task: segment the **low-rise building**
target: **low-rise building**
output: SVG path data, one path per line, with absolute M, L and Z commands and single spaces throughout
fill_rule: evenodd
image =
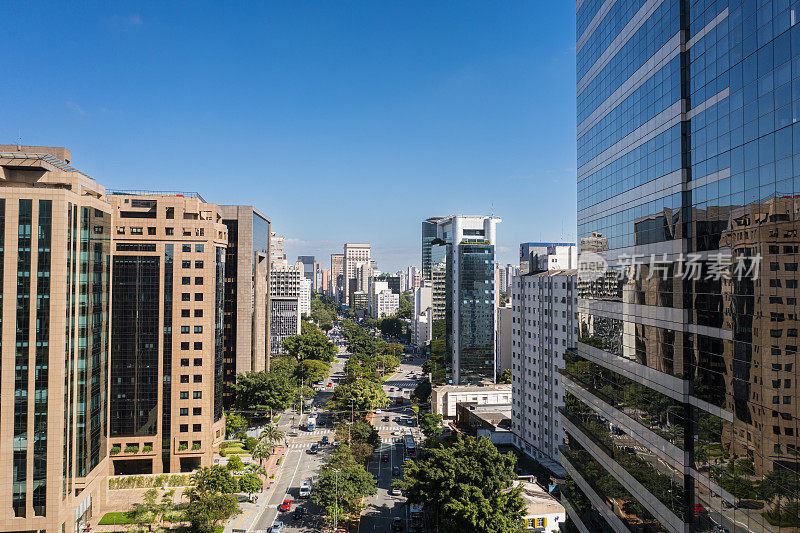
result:
M 566 523 L 566 511 L 561 502 L 537 484 L 532 482 L 521 481 L 522 491 L 521 495 L 525 506 L 523 513 L 524 526 L 526 531 L 554 533 L 560 532 L 560 524 Z
M 446 385 L 433 387 L 431 395 L 431 406 L 433 413 L 442 415 L 446 419 L 454 419 L 457 413 L 456 408 L 457 404 L 463 402 L 471 402 L 477 405 L 488 405 L 511 404 L 512 394 L 511 384 L 494 384 L 488 383 L 484 385 Z

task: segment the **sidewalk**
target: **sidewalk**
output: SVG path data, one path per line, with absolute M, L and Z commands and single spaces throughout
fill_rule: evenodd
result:
M 274 488 L 278 480 L 283 461 L 278 465 L 278 459 L 285 457 L 287 450 L 284 446 L 277 446 L 273 454 L 271 454 L 264 465 L 268 475 L 264 481 L 264 489 L 258 495 L 255 503 L 245 502 L 239 503 L 242 513 L 227 522 L 224 529 L 223 533 L 233 533 L 234 530 L 250 531 L 252 529 L 266 507 L 272 495 Z M 275 476 L 275 479 L 270 479 L 271 474 Z

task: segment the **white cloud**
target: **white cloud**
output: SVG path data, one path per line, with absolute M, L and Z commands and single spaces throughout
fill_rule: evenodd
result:
M 70 100 L 69 99 L 66 103 L 66 107 L 70 110 L 83 116 L 84 116 L 88 115 L 84 108 L 74 102 Z

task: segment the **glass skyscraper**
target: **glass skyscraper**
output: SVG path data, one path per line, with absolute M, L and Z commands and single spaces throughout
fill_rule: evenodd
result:
M 578 196 L 579 264 L 579 343 L 566 357 L 563 462 L 568 477 L 563 495 L 572 531 L 772 531 L 800 525 L 798 390 L 798 227 L 800 223 L 800 35 L 798 5 L 785 0 L 578 0 L 576 4 Z M 604 260 L 608 270 L 596 270 Z

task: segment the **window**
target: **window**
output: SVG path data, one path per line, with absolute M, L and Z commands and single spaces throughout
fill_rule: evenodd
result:
M 183 276 L 185 277 L 182 277 L 182 285 L 190 285 L 191 281 L 191 277 L 187 276 Z
M 197 375 L 197 374 L 193 376 L 193 383 L 202 383 L 202 375 Z
M 117 234 L 125 234 L 125 227 L 123 226 L 117 226 Z
M 191 252 L 191 245 L 189 244 L 183 244 L 182 247 L 182 252 Z
M 195 416 L 200 416 L 202 413 L 202 408 L 200 407 L 194 407 L 193 409 L 193 413 L 191 413 Z
M 180 399 L 189 399 L 189 395 L 188 391 L 182 391 L 178 394 L 180 394 Z
M 195 285 L 203 285 L 203 277 L 198 276 L 196 277 L 195 278 Z
M 194 312 L 194 316 L 197 317 L 203 317 L 203 310 L 201 309 L 196 309 Z
M 182 309 L 181 312 L 181 317 L 187 318 L 190 317 L 191 311 L 188 309 Z
M 130 230 L 130 234 L 133 235 L 143 235 L 143 228 L 141 227 L 131 227 Z
M 188 342 L 181 342 L 181 350 L 189 350 L 190 348 L 190 343 Z
M 180 408 L 179 411 L 179 415 L 182 416 L 188 416 L 188 408 Z
M 180 432 L 185 433 L 183 432 L 188 432 L 188 424 L 180 424 L 179 429 Z
M 195 293 L 195 301 L 203 301 L 203 293 Z
M 199 367 L 197 366 L 202 366 L 202 358 L 194 358 L 194 366 Z
M 189 375 L 181 375 L 180 378 L 180 383 L 189 383 Z
M 194 350 L 202 350 L 202 342 L 194 342 Z
M 174 235 L 174 228 L 170 227 L 166 227 L 165 230 L 166 235 L 169 236 L 170 236 Z
M 193 399 L 202 399 L 202 391 L 193 391 Z
M 156 235 L 156 227 L 148 227 L 148 235 Z
M 183 260 L 182 263 L 182 268 L 191 268 L 191 261 L 189 260 Z
M 201 269 L 204 267 L 204 263 L 202 260 L 198 260 L 196 261 L 195 262 L 195 268 Z
M 174 219 L 174 207 L 167 207 L 166 210 L 165 218 L 170 219 Z
M 186 334 L 190 333 L 190 326 L 186 325 L 188 326 L 181 326 L 181 332 L 182 334 Z
M 193 424 L 193 428 L 192 431 L 195 432 L 201 432 L 202 425 L 200 424 Z
M 184 367 L 188 367 L 189 365 L 189 359 L 187 358 L 182 358 L 180 361 L 180 366 Z
M 203 332 L 203 326 L 201 325 L 197 325 L 195 326 L 194 327 L 194 333 L 198 334 Z
M 182 293 L 181 296 L 181 300 L 184 301 L 190 301 L 191 296 L 190 293 Z
M 204 245 L 202 244 L 196 244 L 195 247 L 195 252 L 204 252 Z

